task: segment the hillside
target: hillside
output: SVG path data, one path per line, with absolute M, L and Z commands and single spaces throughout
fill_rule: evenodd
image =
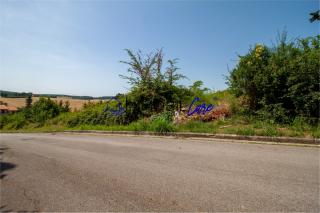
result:
M 31 95 L 31 96 L 36 97 L 45 97 L 56 98 L 61 97 L 70 99 L 89 100 L 97 99 L 102 100 L 109 99 L 113 96 L 102 96 L 98 97 L 88 96 L 78 96 L 74 95 L 58 94 L 35 94 L 31 92 L 16 92 L 10 91 L 0 90 L 0 97 L 7 98 L 25 98 Z

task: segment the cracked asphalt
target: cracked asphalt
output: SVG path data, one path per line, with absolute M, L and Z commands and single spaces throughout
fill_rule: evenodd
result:
M 302 147 L 278 145 L 235 143 L 218 140 L 213 141 L 135 136 L 68 134 L 42 134 L 1 134 L 1 196 L 0 211 L 42 211 L 46 212 L 125 211 L 237 211 L 274 212 L 278 211 L 303 212 L 319 212 L 319 159 L 320 149 L 316 147 Z

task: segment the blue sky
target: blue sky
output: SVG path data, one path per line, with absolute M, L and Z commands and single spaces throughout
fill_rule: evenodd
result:
M 296 1 L 13 1 L 1 0 L 0 5 L 0 88 L 4 90 L 39 93 L 52 93 L 76 95 L 89 95 L 93 96 L 114 95 L 119 92 L 126 92 L 130 86 L 117 75 L 126 74 L 127 66 L 118 62 L 128 59 L 124 49 L 141 50 L 146 53 L 164 47 L 165 59 L 179 58 L 180 71 L 190 79 L 180 83 L 188 85 L 197 80 L 202 80 L 207 88 L 218 90 L 227 88 L 224 77 L 228 74 L 228 70 L 234 67 L 238 59 L 237 55 L 245 54 L 251 46 L 257 43 L 263 43 L 269 45 L 276 40 L 277 32 L 286 29 L 290 38 L 313 36 L 319 34 L 319 24 L 308 22 L 309 13 L 319 9 L 319 1 Z

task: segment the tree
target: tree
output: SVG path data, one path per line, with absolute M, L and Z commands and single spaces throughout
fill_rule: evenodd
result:
M 28 96 L 26 99 L 26 108 L 30 108 L 32 105 L 32 96 Z
M 168 60 L 168 67 L 163 71 L 164 57 L 162 49 L 157 50 L 156 52 L 145 55 L 140 51 L 134 52 L 128 49 L 125 49 L 129 56 L 129 61 L 120 61 L 130 66 L 128 69 L 129 76 L 125 75 L 120 75 L 120 77 L 129 81 L 127 82 L 133 86 L 127 96 L 128 104 L 136 109 L 132 109 L 128 106 L 128 111 L 139 115 L 131 117 L 147 116 L 166 110 L 173 110 L 180 100 L 182 92 L 182 87 L 177 85 L 177 82 L 181 79 L 186 77 L 176 72 L 179 69 L 176 65 L 178 59 Z
M 33 104 L 31 108 L 29 113 L 30 113 L 29 117 L 33 122 L 37 122 L 43 124 L 46 120 L 54 117 L 58 115 L 61 111 L 61 109 L 57 103 L 49 98 L 40 97 L 40 99 Z
M 190 94 L 188 99 L 188 103 L 190 103 L 193 99 L 197 97 L 202 101 L 206 102 L 210 102 L 211 101 L 206 94 L 208 94 L 209 91 L 210 93 L 210 89 L 205 87 L 204 89 L 203 86 L 203 81 L 197 80 L 199 81 L 195 81 L 192 86 L 189 87 Z
M 241 96 L 246 101 L 249 111 L 257 113 L 262 113 L 270 118 L 280 122 L 288 122 L 297 116 L 301 116 L 315 120 L 319 120 L 319 110 L 320 94 L 319 89 L 320 51 L 319 47 L 320 43 L 320 36 L 312 37 L 301 39 L 291 42 L 286 42 L 286 33 L 281 36 L 278 45 L 271 48 L 264 45 L 257 45 L 252 49 L 250 49 L 248 55 L 240 56 L 240 60 L 236 67 L 231 72 L 228 81 L 233 93 L 237 96 Z
M 132 50 L 126 49 L 125 50 L 129 56 L 130 60 L 128 61 L 120 61 L 121 63 L 128 64 L 129 66 L 128 71 L 131 75 L 130 76 L 120 75 L 121 78 L 126 79 L 127 79 L 130 84 L 134 86 L 137 86 L 141 84 L 145 85 L 146 84 L 150 83 L 154 74 L 155 69 L 154 65 L 156 64 L 156 60 L 163 61 L 158 57 L 162 57 L 159 53 L 155 54 L 151 53 L 146 56 L 143 56 L 141 51 L 139 49 L 139 51 L 135 53 Z

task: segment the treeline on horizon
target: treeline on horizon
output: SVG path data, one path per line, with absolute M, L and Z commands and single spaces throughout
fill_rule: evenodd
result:
M 173 123 L 173 115 L 175 111 L 188 106 L 196 96 L 201 100 L 196 104 L 204 103 L 218 105 L 222 103 L 228 105 L 231 115 L 229 119 L 240 118 L 233 125 L 243 124 L 247 125 L 251 122 L 264 122 L 253 126 L 259 128 L 275 125 L 294 125 L 298 131 L 310 128 L 301 124 L 311 125 L 320 137 L 319 124 L 319 113 L 320 93 L 319 88 L 320 60 L 320 35 L 288 41 L 284 32 L 278 39 L 278 43 L 272 47 L 261 44 L 257 44 L 250 48 L 247 54 L 239 57 L 238 64 L 230 71 L 227 81 L 229 88 L 224 91 L 212 91 L 203 87 L 203 81 L 196 81 L 189 87 L 179 84 L 180 79 L 188 78 L 178 72 L 177 59 L 164 61 L 164 55 L 162 49 L 145 55 L 140 51 L 125 50 L 130 59 L 121 62 L 128 65 L 128 74 L 119 76 L 128 81 L 132 88 L 125 94 L 118 94 L 117 98 L 125 109 L 125 113 L 117 116 L 105 110 L 105 102 L 89 103 L 84 106 L 82 110 L 75 112 L 71 112 L 67 105 L 42 98 L 37 102 L 30 104 L 19 112 L 13 115 L 0 116 L 0 129 L 19 129 L 27 126 L 38 127 L 49 125 L 58 125 L 68 128 L 75 128 L 87 125 L 118 126 L 121 130 L 130 125 L 133 129 L 165 132 L 179 130 L 179 125 Z M 226 121 L 213 121 L 200 131 L 216 131 L 215 123 L 220 124 Z M 192 131 L 197 126 L 190 121 L 185 127 Z M 274 130 L 267 130 L 266 135 L 275 135 Z M 111 106 L 116 107 L 119 102 L 111 101 Z M 251 128 L 244 134 L 255 134 Z M 196 124 L 201 126 L 203 122 Z
M 112 98 L 114 96 L 102 96 L 98 97 L 88 96 L 67 95 L 63 94 L 34 94 L 30 92 L 16 92 L 10 91 L 0 90 L 0 97 L 9 98 L 26 98 L 31 96 L 36 97 L 43 97 L 52 98 L 65 97 L 73 99 L 86 100 L 92 100 L 97 99 L 104 100 Z

